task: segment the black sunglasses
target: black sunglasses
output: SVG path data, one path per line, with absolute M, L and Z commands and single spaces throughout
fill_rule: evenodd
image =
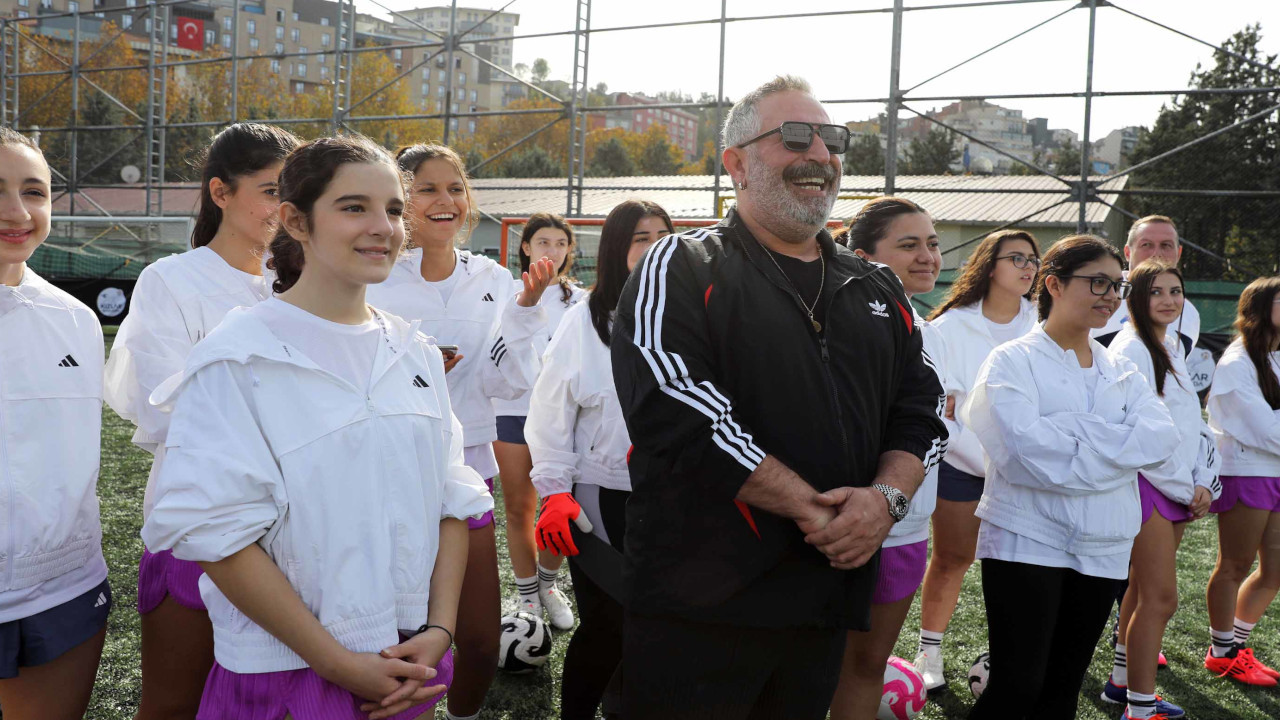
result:
M 814 135 L 818 135 L 829 152 L 833 154 L 844 154 L 848 147 L 850 132 L 846 126 L 830 124 L 814 124 L 797 121 L 786 121 L 781 126 L 734 146 L 741 149 L 773 134 L 781 134 L 783 146 L 792 152 L 803 152 L 811 146 Z

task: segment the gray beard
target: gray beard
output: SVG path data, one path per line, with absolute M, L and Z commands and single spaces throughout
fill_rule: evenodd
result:
M 760 222 L 785 241 L 795 243 L 804 242 L 813 237 L 827 222 L 838 194 L 838 179 L 831 192 L 821 198 L 798 198 L 790 192 L 785 181 L 781 176 L 770 173 L 761 163 L 755 162 L 747 174 L 749 191 L 754 195 L 754 210 Z

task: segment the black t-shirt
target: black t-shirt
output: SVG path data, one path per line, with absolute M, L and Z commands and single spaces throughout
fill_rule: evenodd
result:
M 824 262 L 820 259 L 806 261 L 787 255 L 780 254 L 765 248 L 798 293 L 806 309 L 812 307 L 814 317 L 820 324 L 825 325 L 826 304 L 818 298 L 820 291 L 825 295 L 827 290 L 822 281 Z

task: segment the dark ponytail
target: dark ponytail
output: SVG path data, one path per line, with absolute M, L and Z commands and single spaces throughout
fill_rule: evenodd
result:
M 233 190 L 239 178 L 258 172 L 282 160 L 302 142 L 291 133 L 274 126 L 255 123 L 237 123 L 228 127 L 216 135 L 206 151 L 203 163 L 200 205 L 191 239 L 191 247 L 196 248 L 205 246 L 214 238 L 222 220 L 222 210 L 213 200 L 210 188 L 211 181 L 216 177 Z
M 312 215 L 314 204 L 323 194 L 341 166 L 352 163 L 386 164 L 398 173 L 407 192 L 408 177 L 383 148 L 361 135 L 348 134 L 323 138 L 301 145 L 286 157 L 279 181 L 280 203 L 289 203 L 305 216 L 308 230 L 314 230 Z M 279 295 L 291 288 L 301 276 L 305 258 L 302 246 L 281 223 L 270 245 L 271 256 L 267 266 L 277 274 L 271 289 Z
M 846 232 L 844 241 L 840 243 L 845 245 L 851 250 L 860 249 L 870 255 L 875 255 L 877 243 L 883 239 L 894 219 L 901 216 L 915 214 L 928 214 L 925 210 L 912 201 L 902 198 L 887 196 L 868 201 L 851 220 Z

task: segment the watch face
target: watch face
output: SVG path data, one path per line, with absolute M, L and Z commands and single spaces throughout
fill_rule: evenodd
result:
M 905 495 L 900 494 L 896 496 L 894 506 L 895 514 L 899 520 L 905 517 L 909 509 L 909 502 L 905 496 Z

